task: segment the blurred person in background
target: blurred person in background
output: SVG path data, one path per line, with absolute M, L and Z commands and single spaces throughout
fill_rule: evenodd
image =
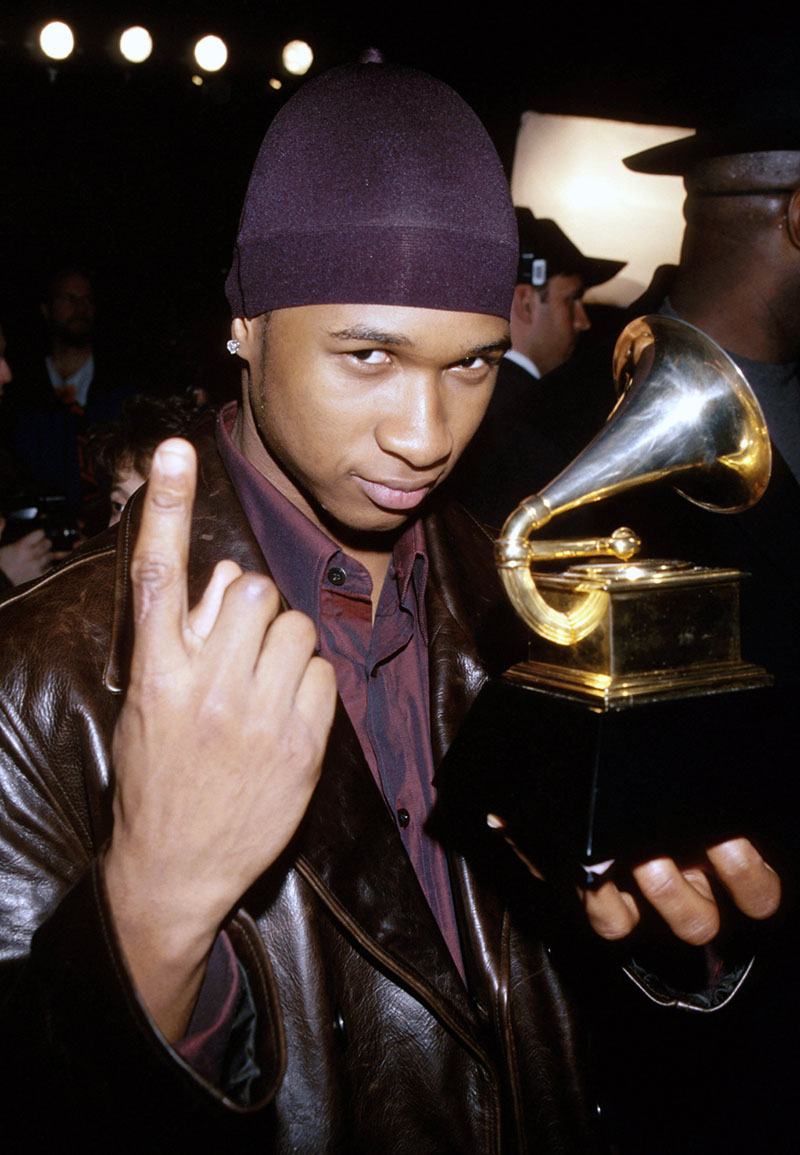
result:
M 17 354 L 14 383 L 8 394 L 9 435 L 17 459 L 34 481 L 37 495 L 62 496 L 72 517 L 80 519 L 98 498 L 98 487 L 85 451 L 86 431 L 95 423 L 117 418 L 124 400 L 132 393 L 124 356 L 115 350 L 97 350 L 96 302 L 94 282 L 86 271 L 73 265 L 57 269 L 50 278 L 39 307 L 46 329 L 46 351 L 27 346 Z
M 201 410 L 192 400 L 177 396 L 162 398 L 138 395 L 124 403 L 121 417 L 114 421 L 100 424 L 92 428 L 87 437 L 87 453 L 96 470 L 100 486 L 110 505 L 107 526 L 116 525 L 129 498 L 148 478 L 153 454 L 158 444 L 169 437 L 185 435 Z
M 53 552 L 51 542 L 42 529 L 38 528 L 12 542 L 2 541 L 6 526 L 6 500 L 19 485 L 18 474 L 11 454 L 4 445 L 0 445 L 0 515 L 0 592 L 42 575 L 60 555 Z M 14 378 L 5 354 L 6 346 L 4 333 L 0 327 L 0 402 L 3 396 L 5 388 Z

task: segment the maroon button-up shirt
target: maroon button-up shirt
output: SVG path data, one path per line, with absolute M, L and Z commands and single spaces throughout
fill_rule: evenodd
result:
M 365 567 L 346 553 L 284 497 L 243 457 L 231 440 L 229 432 L 237 410 L 234 403 L 221 412 L 217 432 L 221 455 L 277 586 L 291 607 L 309 615 L 317 629 L 319 653 L 334 665 L 339 693 L 355 730 L 374 779 L 390 811 L 425 896 L 459 970 L 462 962 L 446 857 L 439 843 L 427 836 L 423 826 L 434 801 L 427 638 L 424 601 L 428 564 L 421 520 L 413 520 L 397 540 L 372 624 L 372 581 Z

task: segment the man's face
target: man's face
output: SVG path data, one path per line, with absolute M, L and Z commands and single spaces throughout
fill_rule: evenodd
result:
M 241 352 L 250 365 L 250 399 L 255 425 L 265 446 L 243 440 L 246 455 L 293 503 L 327 526 L 329 520 L 359 532 L 391 531 L 401 526 L 428 495 L 448 475 L 479 424 L 491 395 L 499 360 L 508 343 L 508 324 L 500 318 L 477 314 L 377 305 L 315 305 L 274 311 L 265 330 L 263 318 L 234 321 L 234 332 L 242 341 Z
M 125 507 L 132 494 L 146 482 L 146 478 L 139 474 L 132 464 L 126 464 L 115 474 L 109 497 L 111 508 L 111 515 L 108 523 L 109 527 L 118 523 Z
M 576 274 L 557 274 L 547 280 L 544 293 L 538 293 L 535 334 L 533 341 L 533 360 L 542 375 L 549 372 L 570 358 L 574 350 L 580 333 L 591 328 L 582 300 L 584 287 L 582 278 Z
M 79 346 L 87 344 L 91 341 L 95 312 L 94 297 L 91 284 L 85 276 L 76 273 L 64 276 L 55 282 L 52 296 L 48 304 L 43 307 L 43 312 L 53 333 L 68 344 Z

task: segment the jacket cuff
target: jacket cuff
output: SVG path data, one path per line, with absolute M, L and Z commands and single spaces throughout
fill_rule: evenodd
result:
M 623 967 L 624 973 L 650 1000 L 660 1005 L 699 1012 L 708 1013 L 721 1009 L 734 997 L 748 976 L 755 960 L 751 958 L 746 961 L 715 967 L 714 978 L 699 990 L 685 989 L 687 984 L 674 977 L 671 981 L 634 959 L 630 959 Z
M 237 1102 L 196 1071 L 167 1044 L 140 1001 L 117 942 L 99 866 L 96 860 L 33 937 L 31 956 L 12 995 L 12 1047 L 21 1047 L 21 1079 L 40 1096 L 45 1090 L 85 1125 L 87 1118 L 130 1121 L 137 1132 L 155 1126 L 163 1136 L 165 1120 L 169 1120 L 168 1132 L 177 1136 L 207 1125 L 209 1138 L 234 1115 L 250 1115 L 269 1104 L 281 1082 L 285 1061 L 285 1049 L 275 982 L 255 925 L 242 914 L 226 928 L 245 975 L 255 1009 L 254 1055 L 258 1070 L 252 1081 L 247 1105 Z

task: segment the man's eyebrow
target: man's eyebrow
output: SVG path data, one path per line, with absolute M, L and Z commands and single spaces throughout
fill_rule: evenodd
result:
M 510 336 L 506 336 L 496 341 L 476 346 L 466 352 L 460 360 L 466 360 L 470 358 L 483 356 L 488 354 L 499 353 L 504 353 L 511 348 L 511 341 Z
M 382 330 L 373 329 L 366 326 L 354 326 L 339 331 L 329 332 L 331 338 L 342 341 L 358 341 L 369 342 L 379 345 L 412 345 L 411 339 L 404 334 L 387 332 Z
M 366 342 L 378 345 L 408 346 L 413 344 L 412 339 L 402 333 L 390 332 L 370 328 L 366 326 L 354 326 L 342 330 L 329 332 L 329 336 L 333 339 L 343 341 L 353 341 Z M 459 361 L 494 353 L 505 353 L 511 346 L 511 338 L 506 336 L 495 341 L 478 345 L 467 350 L 455 360 Z

